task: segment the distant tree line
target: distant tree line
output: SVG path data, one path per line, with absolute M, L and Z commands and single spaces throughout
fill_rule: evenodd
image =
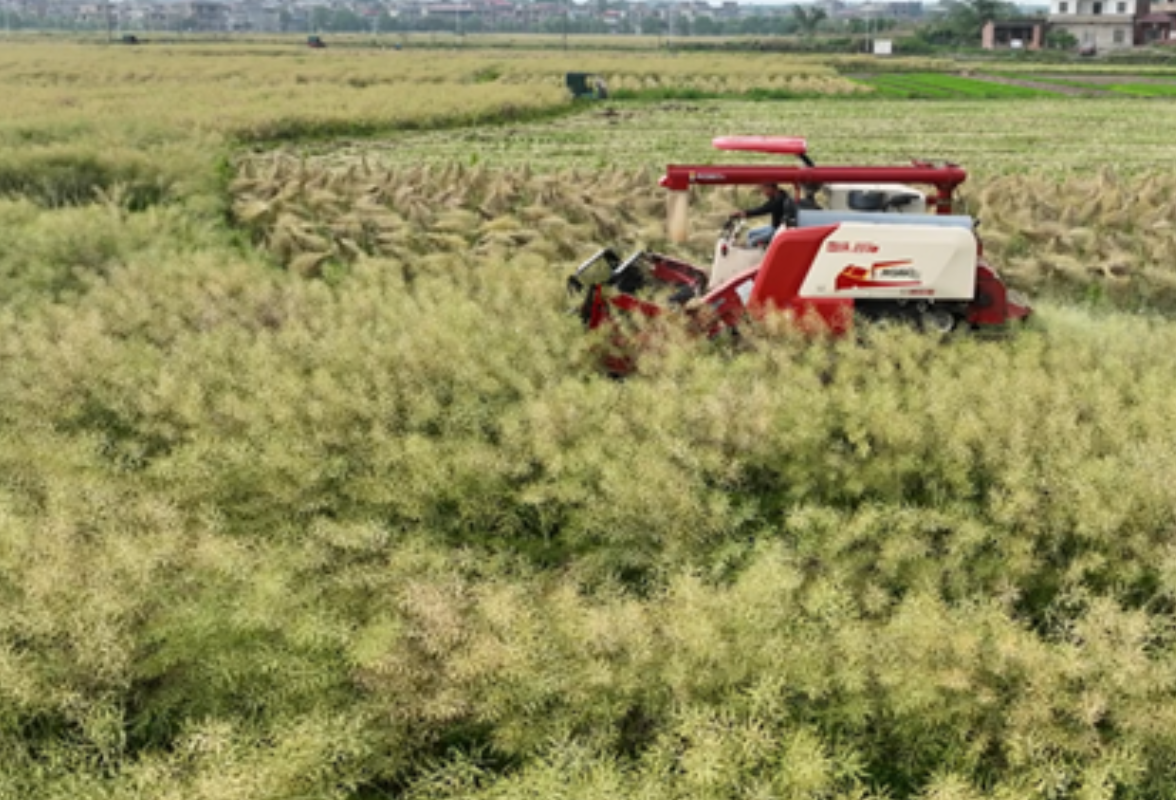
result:
M 823 9 L 796 4 L 788 14 L 764 14 L 728 19 L 683 15 L 628 17 L 606 22 L 602 14 L 591 17 L 557 15 L 541 17 L 487 17 L 474 14 L 460 18 L 444 14 L 411 17 L 390 15 L 385 8 L 371 7 L 376 13 L 361 13 L 348 8 L 315 8 L 307 18 L 284 9 L 278 16 L 280 30 L 288 32 L 308 30 L 343 33 L 459 31 L 465 33 L 494 32 L 558 34 L 636 34 L 683 37 L 790 36 L 855 36 L 892 31 L 901 26 L 913 33 L 907 49 L 978 46 L 983 26 L 990 20 L 1006 20 L 1020 15 L 1016 6 L 1005 0 L 948 0 L 947 11 L 928 21 L 906 22 L 893 18 L 830 18 Z M 67 16 L 43 17 L 8 11 L 4 19 L 6 29 L 53 29 L 102 30 L 109 26 L 101 20 L 80 20 Z M 1048 47 L 1069 48 L 1076 44 L 1065 31 L 1053 31 L 1046 37 Z M 176 30 L 191 30 L 193 26 L 180 19 L 168 26 Z M 608 10 L 607 0 L 595 9 L 600 12 Z
M 633 34 L 689 36 L 716 36 L 767 35 L 782 36 L 828 34 L 862 34 L 867 32 L 893 30 L 899 23 L 894 19 L 864 19 L 832 20 L 819 10 L 814 13 L 798 5 L 790 15 L 759 15 L 727 20 L 701 16 L 692 18 L 685 16 L 626 18 L 610 23 L 598 18 L 551 16 L 540 19 L 491 19 L 473 15 L 457 20 L 454 16 L 436 14 L 414 18 L 393 17 L 384 12 L 376 16 L 364 16 L 346 9 L 315 8 L 310 24 L 317 30 L 335 32 L 362 32 L 371 30 L 406 32 L 451 31 L 458 29 L 468 33 L 487 32 L 597 34 Z M 283 27 L 296 30 L 298 25 L 287 13 Z

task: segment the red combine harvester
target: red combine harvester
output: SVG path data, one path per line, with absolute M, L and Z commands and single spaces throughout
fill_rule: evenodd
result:
M 1008 288 L 984 258 L 972 217 L 955 213 L 953 192 L 967 178 L 964 170 L 953 164 L 915 162 L 907 166 L 816 166 L 808 156 L 805 139 L 791 137 L 737 136 L 716 138 L 713 144 L 720 149 L 795 155 L 802 162 L 796 166 L 669 165 L 660 183 L 669 191 L 667 204 L 670 238 L 685 241 L 688 189 L 693 185 L 791 185 L 798 212 L 778 228 L 765 247 L 739 242 L 742 223 L 730 219 L 719 235 L 709 271 L 665 255 L 640 251 L 623 260 L 611 249 L 601 250 L 582 264 L 568 280 L 570 291 L 585 293 L 580 315 L 591 330 L 612 323 L 625 314 L 653 318 L 675 311 L 690 315 L 709 336 L 737 327 L 747 316 L 758 317 L 772 311 L 788 314 L 803 328 L 838 334 L 849 332 L 856 320 L 903 320 L 923 329 L 946 333 L 964 325 L 976 329 L 1003 327 L 1032 313 L 1026 301 Z M 911 185 L 933 186 L 930 196 Z

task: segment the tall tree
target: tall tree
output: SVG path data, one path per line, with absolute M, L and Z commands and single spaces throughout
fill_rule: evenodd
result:
M 821 22 L 825 20 L 827 16 L 826 12 L 822 9 L 811 6 L 803 6 L 797 5 L 792 8 L 793 15 L 801 32 L 807 36 L 811 36 L 815 33 Z
M 1002 0 L 953 0 L 950 4 L 945 23 L 959 43 L 979 43 L 984 25 L 991 21 L 1007 19 L 1017 15 L 1017 7 L 1013 3 Z

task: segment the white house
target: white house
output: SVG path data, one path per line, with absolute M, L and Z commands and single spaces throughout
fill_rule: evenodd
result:
M 1149 0 L 1050 0 L 1049 20 L 1051 28 L 1065 30 L 1075 37 L 1081 47 L 1102 51 L 1132 47 L 1134 43 L 1135 17 L 1149 13 Z

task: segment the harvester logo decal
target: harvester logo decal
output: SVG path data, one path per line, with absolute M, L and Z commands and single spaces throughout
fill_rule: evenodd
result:
M 848 291 L 857 289 L 890 288 L 918 286 L 921 282 L 920 273 L 913 266 L 910 259 L 874 262 L 870 267 L 847 265 L 835 278 L 835 291 Z
M 726 179 L 726 175 L 721 172 L 705 171 L 701 172 L 695 171 L 689 171 L 689 183 L 723 183 Z

